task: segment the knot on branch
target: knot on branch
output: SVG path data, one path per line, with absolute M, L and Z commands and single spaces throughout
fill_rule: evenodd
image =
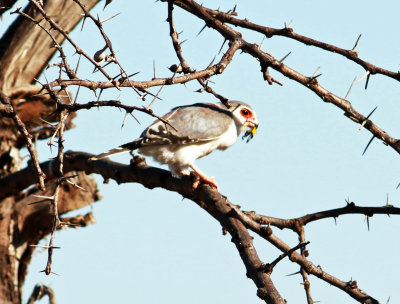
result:
M 267 63 L 263 62 L 259 63 L 261 64 L 261 70 L 263 77 L 264 80 L 268 82 L 268 84 L 272 85 L 272 80 L 270 75 L 269 74 L 268 68 L 269 66 Z
M 95 223 L 97 221 L 96 220 L 92 212 L 90 212 L 85 215 L 79 215 L 75 217 L 67 218 L 63 218 L 61 224 L 61 228 L 67 227 L 68 226 L 74 228 L 81 227 L 85 227 Z
M 226 64 L 225 63 L 221 63 L 217 65 L 216 74 L 222 74 L 226 67 Z
M 356 207 L 355 203 L 353 202 L 347 202 L 346 208 L 352 208 Z
M 357 51 L 354 49 L 350 50 L 348 52 L 349 57 L 353 59 L 358 58 L 358 51 Z
M 269 263 L 266 264 L 262 265 L 261 268 L 262 272 L 269 274 L 271 274 L 273 270 L 274 267 L 275 266 Z
M 346 287 L 352 289 L 356 289 L 358 288 L 357 281 L 349 280 L 351 281 L 347 282 Z
M 241 242 L 234 242 L 237 246 L 239 249 L 240 250 L 246 249 L 252 247 L 252 242 L 248 241 L 243 241 Z
M 260 62 L 261 67 L 261 71 L 263 75 L 263 79 L 268 82 L 269 85 L 271 85 L 274 83 L 275 83 L 281 86 L 283 85 L 282 83 L 270 76 L 268 69 L 268 68 L 270 65 L 270 63 L 263 61 L 265 62 Z
M 138 155 L 134 155 L 132 152 L 132 158 L 130 162 L 130 166 L 133 167 L 141 166 L 145 166 L 147 165 L 146 162 L 145 158 L 142 157 Z
M 271 235 L 272 235 L 273 232 L 270 226 L 265 227 L 264 225 L 263 227 L 261 227 L 260 231 L 262 236 L 269 237 Z
M 311 86 L 318 85 L 318 81 L 316 76 L 311 76 L 313 77 L 308 77 L 307 86 Z
M 291 34 L 295 31 L 293 29 L 290 25 L 286 25 L 282 30 L 283 33 L 287 34 Z
M 265 299 L 268 293 L 267 289 L 265 288 L 258 288 L 257 291 L 257 296 L 262 299 Z

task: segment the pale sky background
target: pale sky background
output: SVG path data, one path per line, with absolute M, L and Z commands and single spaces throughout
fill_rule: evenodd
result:
M 53 271 L 60 274 L 47 277 L 39 271 L 45 268 L 47 253 L 38 250 L 30 267 L 24 290 L 26 300 L 36 283 L 42 282 L 55 290 L 58 304 L 75 303 L 231 303 L 263 303 L 256 295 L 256 285 L 245 276 L 245 268 L 229 235 L 223 237 L 220 224 L 194 203 L 174 193 L 161 189 L 149 190 L 138 184 L 117 185 L 113 180 L 107 185 L 96 175 L 103 199 L 91 206 L 98 223 L 86 228 L 57 232 L 55 245 L 63 248 L 54 252 Z M 269 86 L 262 78 L 258 62 L 248 55 L 237 53 L 224 74 L 212 78 L 214 90 L 230 99 L 246 101 L 256 109 L 260 123 L 258 133 L 248 145 L 240 140 L 226 152 L 216 152 L 197 162 L 202 170 L 217 178 L 221 193 L 244 210 L 254 210 L 261 214 L 285 218 L 291 218 L 318 211 L 344 206 L 347 196 L 359 206 L 383 206 L 388 194 L 390 203 L 399 206 L 400 191 L 395 188 L 400 181 L 399 154 L 376 139 L 363 157 L 363 150 L 372 136 L 343 115 L 342 110 L 323 102 L 309 90 L 272 70 L 271 75 L 285 85 Z M 362 37 L 357 49 L 361 58 L 396 72 L 400 63 L 399 19 L 400 4 L 396 1 L 324 1 L 318 0 L 296 1 L 210 1 L 201 1 L 207 7 L 227 11 L 237 4 L 238 16 L 263 25 L 280 28 L 291 21 L 295 32 L 351 50 L 360 32 Z M 397 216 L 376 215 L 370 219 L 370 232 L 363 215 L 348 215 L 338 218 L 336 226 L 332 218 L 306 225 L 310 261 L 344 281 L 356 280 L 360 288 L 384 304 L 390 296 L 390 303 L 400 303 L 398 283 L 400 241 L 398 237 L 400 222 Z M 154 60 L 159 78 L 172 75 L 166 67 L 178 62 L 169 35 L 166 3 L 150 1 L 115 1 L 103 11 L 103 2 L 92 11 L 104 19 L 116 13 L 122 14 L 105 24 L 105 29 L 118 53 L 120 62 L 129 73 L 140 71 L 135 80 L 148 80 L 152 77 Z M 335 94 L 344 97 L 353 79 L 365 74 L 362 68 L 340 56 L 281 37 L 274 37 L 264 41 L 263 49 L 279 59 L 292 52 L 284 63 L 306 75 L 312 75 L 320 65 L 320 84 Z M 130 117 L 122 130 L 123 113 L 114 108 L 79 112 L 75 120 L 76 128 L 66 133 L 65 149 L 99 153 L 136 138 L 153 119 L 137 113 L 141 126 Z M 378 104 L 372 120 L 394 137 L 400 137 L 399 105 L 400 87 L 397 81 L 381 76 L 371 76 L 368 91 L 364 90 L 365 80 L 353 88 L 349 98 L 355 108 L 366 116 Z M 204 22 L 176 7 L 175 24 L 181 40 L 188 39 L 183 45 L 183 54 L 193 69 L 204 69 L 217 53 L 223 41 L 219 34 L 208 28 L 196 37 Z M 199 86 L 196 81 L 185 85 L 165 87 L 154 107 L 157 114 L 162 114 L 175 106 L 200 102 L 218 101 L 211 95 L 195 93 Z M 299 270 L 298 266 L 285 259 L 274 270 L 272 278 L 282 296 L 290 303 L 307 303 L 300 275 L 286 276 Z M 349 295 L 310 275 L 312 298 L 323 303 L 356 303 Z M 82 33 L 78 28 L 71 36 L 87 53 L 92 54 L 105 45 L 98 32 L 88 21 Z M 143 104 L 129 88 L 121 93 L 113 89 L 103 93 L 103 99 L 119 99 L 130 106 Z M 272 262 L 281 252 L 256 236 L 255 245 L 262 262 Z M 273 232 L 292 247 L 299 243 L 294 233 L 273 228 Z M 53 156 L 44 142 L 39 144 L 40 159 L 44 161 Z M 246 40 L 260 44 L 262 35 L 242 31 Z M 79 70 L 83 79 L 91 77 L 92 66 L 82 63 Z M 81 90 L 78 103 L 96 100 L 92 93 Z M 114 156 L 113 160 L 129 163 L 129 155 Z M 3 19 L 1 32 L 12 17 L 6 13 Z M 85 214 L 90 208 L 77 212 Z M 51 79 L 52 71 L 45 72 Z M 71 47 L 65 49 L 72 55 Z

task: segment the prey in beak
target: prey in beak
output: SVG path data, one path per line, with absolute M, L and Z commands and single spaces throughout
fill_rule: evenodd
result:
M 248 143 L 254 136 L 256 132 L 259 125 L 259 124 L 253 122 L 249 122 L 248 126 L 249 128 L 244 134 L 242 137 L 242 140 L 245 140 L 246 138 L 246 143 Z

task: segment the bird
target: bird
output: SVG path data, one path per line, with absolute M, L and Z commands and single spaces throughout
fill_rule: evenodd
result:
M 214 186 L 218 190 L 218 186 L 214 177 L 209 177 L 195 164 L 195 160 L 204 157 L 217 149 L 224 150 L 234 144 L 241 133 L 246 131 L 242 138 L 247 138 L 247 143 L 254 136 L 259 124 L 256 113 L 250 105 L 239 101 L 228 101 L 229 109 L 222 103 L 198 103 L 176 107 L 146 128 L 137 139 L 91 158 L 91 160 L 99 160 L 114 154 L 136 150 L 143 155 L 152 157 L 161 164 L 167 164 L 173 176 L 190 175 L 190 169 L 198 176 L 192 187 L 196 189 L 201 182 Z

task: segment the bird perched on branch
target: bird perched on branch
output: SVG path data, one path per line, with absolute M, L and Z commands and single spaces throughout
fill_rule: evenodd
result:
M 118 153 L 135 150 L 144 155 L 153 157 L 156 161 L 168 165 L 173 175 L 190 175 L 189 167 L 193 170 L 198 177 L 192 187 L 196 188 L 201 181 L 218 188 L 214 177 L 209 177 L 200 170 L 195 164 L 195 160 L 205 156 L 217 149 L 224 150 L 233 144 L 241 133 L 247 129 L 242 139 L 247 138 L 247 143 L 254 135 L 259 125 L 255 111 L 246 103 L 235 101 L 229 101 L 230 109 L 221 103 L 214 104 L 202 103 L 176 107 L 162 117 L 163 121 L 157 120 L 144 130 L 139 138 L 114 149 L 91 158 L 91 160 L 98 160 Z

